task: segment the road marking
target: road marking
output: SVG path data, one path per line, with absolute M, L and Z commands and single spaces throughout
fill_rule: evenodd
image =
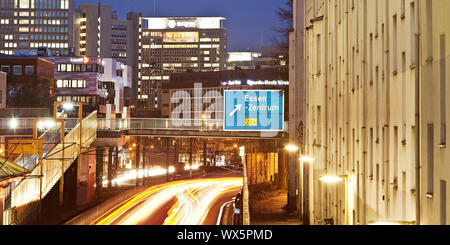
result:
M 234 170 L 232 169 L 228 169 L 223 167 L 219 167 L 222 169 L 234 172 L 241 173 L 243 172 L 241 171 Z
M 230 201 L 225 203 L 221 206 L 218 218 L 217 223 L 216 225 L 220 225 L 222 219 L 222 215 L 224 207 L 230 203 L 234 202 L 232 201 Z

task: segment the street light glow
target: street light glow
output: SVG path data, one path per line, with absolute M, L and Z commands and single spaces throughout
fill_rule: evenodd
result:
M 64 110 L 69 111 L 73 110 L 74 106 L 73 103 L 64 103 L 63 106 Z
M 321 181 L 327 183 L 334 183 L 339 182 L 343 180 L 343 178 L 338 176 L 325 176 L 318 179 Z
M 299 147 L 293 144 L 289 144 L 285 146 L 285 149 L 290 152 L 293 152 L 298 151 Z
M 314 161 L 314 157 L 308 156 L 303 156 L 299 158 L 300 161 L 305 162 L 312 163 Z
M 9 123 L 9 127 L 12 129 L 16 129 L 18 127 L 19 123 L 17 119 L 15 118 L 11 118 L 13 119 L 10 119 Z

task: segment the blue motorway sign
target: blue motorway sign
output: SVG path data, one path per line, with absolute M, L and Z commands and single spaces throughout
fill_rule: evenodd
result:
M 224 90 L 224 104 L 225 108 L 224 119 L 224 131 L 284 131 L 284 95 L 282 90 Z

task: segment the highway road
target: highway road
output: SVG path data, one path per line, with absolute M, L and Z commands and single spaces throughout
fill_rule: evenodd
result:
M 161 184 L 150 187 L 115 206 L 90 223 L 92 225 L 215 225 L 218 223 L 219 215 L 224 213 L 221 210 L 225 203 L 229 202 L 242 188 L 243 181 L 242 177 L 208 177 L 210 178 L 187 179 L 171 182 Z

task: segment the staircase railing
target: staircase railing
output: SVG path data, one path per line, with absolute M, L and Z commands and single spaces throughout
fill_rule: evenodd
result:
M 81 148 L 87 148 L 96 140 L 97 128 L 97 112 L 93 111 L 89 116 L 82 120 L 81 129 L 81 134 L 80 131 L 80 124 L 78 124 L 65 136 L 64 145 L 60 142 L 47 156 L 43 161 L 42 165 L 35 167 L 30 176 L 40 176 L 42 167 L 42 197 L 45 197 L 62 176 L 62 164 L 64 165 L 64 173 L 78 157 L 81 143 Z M 11 192 L 11 207 L 18 207 L 36 201 L 40 199 L 40 178 L 27 178 L 18 184 L 18 186 Z M 64 148 L 64 158 L 62 150 Z

